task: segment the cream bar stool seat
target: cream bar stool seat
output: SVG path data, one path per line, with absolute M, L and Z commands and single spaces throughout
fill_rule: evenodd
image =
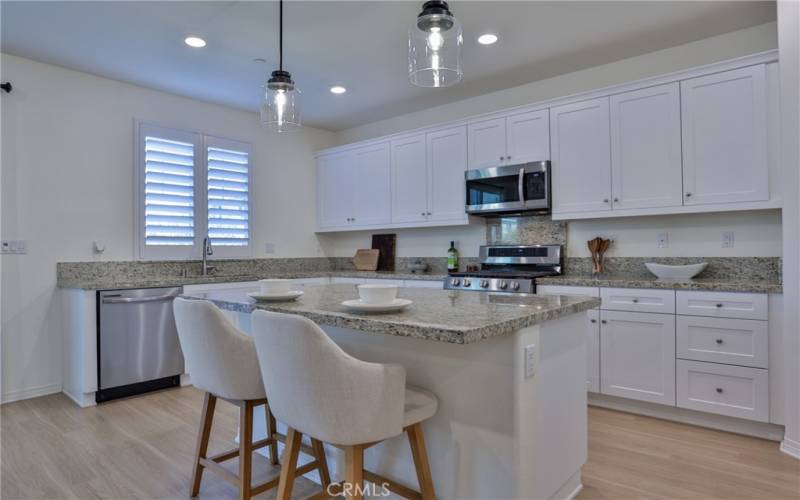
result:
M 283 500 L 290 499 L 294 479 L 299 473 L 295 468 L 302 434 L 345 450 L 345 481 L 330 489 L 349 498 L 363 498 L 363 480 L 379 485 L 385 482 L 391 491 L 407 498 L 434 499 L 435 495 L 421 423 L 435 414 L 438 407 L 438 399 L 428 391 L 406 386 L 406 372 L 401 365 L 370 363 L 359 360 L 346 353 L 328 337 L 326 333 L 313 322 L 300 316 L 258 311 L 252 314 L 253 332 L 264 384 L 270 396 L 270 404 L 275 416 L 289 427 L 277 498 Z M 416 491 L 363 468 L 363 454 L 365 449 L 384 440 L 400 435 L 405 431 L 408 435 L 420 488 Z
M 279 477 L 256 486 L 252 485 L 252 454 L 254 450 L 269 446 L 272 465 L 278 465 L 277 441 L 286 439 L 276 432 L 276 422 L 268 404 L 261 376 L 253 339 L 237 329 L 221 310 L 207 301 L 176 298 L 173 304 L 176 326 L 187 369 L 194 386 L 205 391 L 204 402 L 193 468 L 191 496 L 198 495 L 204 468 L 210 469 L 238 487 L 240 499 L 248 499 L 252 496 L 277 486 Z M 240 410 L 239 448 L 208 457 L 207 452 L 217 398 L 236 404 Z M 315 460 L 304 466 L 306 472 L 318 468 L 323 479 L 329 476 L 321 442 L 314 442 L 314 447 L 304 450 L 314 456 Z M 253 443 L 253 409 L 260 404 L 265 406 L 267 437 Z M 239 456 L 239 476 L 222 467 L 219 463 Z

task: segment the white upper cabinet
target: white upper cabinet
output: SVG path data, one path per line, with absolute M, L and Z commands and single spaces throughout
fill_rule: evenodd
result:
M 682 205 L 681 133 L 679 84 L 677 82 L 610 96 L 612 209 L 650 208 L 678 206 Z
M 369 225 L 390 223 L 392 217 L 390 152 L 389 143 L 385 142 L 372 146 L 355 150 L 354 203 L 354 209 L 351 222 L 360 225 Z
M 549 119 L 549 109 L 518 113 L 504 117 L 473 122 L 468 125 L 469 163 L 469 169 L 479 169 L 546 160 L 550 160 Z
M 469 145 L 469 159 L 468 166 L 470 170 L 495 167 L 505 164 L 506 160 L 506 117 L 471 123 L 468 125 Z
M 427 148 L 429 176 L 429 209 L 428 219 L 434 221 L 455 220 L 467 220 L 465 209 L 465 189 L 464 174 L 467 163 L 467 126 L 458 126 L 433 132 L 427 134 Z
M 684 204 L 691 205 L 761 201 L 769 200 L 769 185 L 767 160 L 766 89 L 764 64 L 681 81 L 683 151 Z
M 398 223 L 419 222 L 427 220 L 428 202 L 428 182 L 426 146 L 426 134 L 419 134 L 408 138 L 391 141 L 392 180 L 392 222 Z
M 348 226 L 353 216 L 354 202 L 354 173 L 355 156 L 351 151 L 321 156 L 318 159 L 318 223 L 320 227 L 333 227 Z
M 517 164 L 538 161 L 550 160 L 549 109 L 545 109 L 511 115 L 506 120 L 506 159 L 508 164 Z
M 609 121 L 609 97 L 594 99 L 552 108 L 550 124 L 551 133 L 553 213 L 588 212 L 611 211 L 611 171 Z

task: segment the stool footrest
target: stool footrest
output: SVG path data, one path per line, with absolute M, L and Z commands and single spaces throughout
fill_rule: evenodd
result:
M 422 500 L 422 493 L 412 489 L 386 477 L 364 469 L 363 474 L 365 480 L 370 482 L 379 486 L 385 485 L 388 490 L 405 498 L 411 500 Z

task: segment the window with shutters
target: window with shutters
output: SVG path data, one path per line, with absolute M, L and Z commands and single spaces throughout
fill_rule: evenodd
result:
M 214 252 L 209 258 L 243 257 L 252 256 L 251 213 L 251 146 L 247 143 L 137 122 L 137 183 L 136 191 L 137 207 L 136 238 L 139 258 L 147 260 L 164 259 L 199 259 L 202 255 L 202 240 L 208 235 Z

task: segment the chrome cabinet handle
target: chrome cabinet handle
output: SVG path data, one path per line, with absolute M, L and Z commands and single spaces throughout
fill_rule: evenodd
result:
M 722 308 L 723 306 L 723 304 L 721 303 L 717 303 L 716 306 L 718 308 Z
M 603 324 L 607 324 L 607 321 L 605 320 L 601 320 L 602 325 Z
M 431 216 L 433 214 L 431 212 L 427 212 L 426 214 L 427 216 Z
M 509 160 L 512 158 L 509 154 L 507 157 L 506 155 L 506 159 Z
M 716 391 L 718 394 L 722 394 L 723 393 L 723 389 L 718 387 L 717 389 L 716 387 Z
M 503 161 L 504 157 L 502 156 L 500 156 L 499 159 L 501 161 Z
M 520 168 L 518 176 L 518 190 L 519 200 L 522 204 L 524 208 L 525 205 L 524 190 L 524 172 L 525 174 L 524 168 Z
M 620 201 L 619 200 L 616 196 L 614 199 L 613 197 L 613 200 L 615 203 Z
M 180 295 L 179 293 L 152 297 L 134 298 L 127 298 L 123 297 L 115 298 L 103 298 L 102 303 L 107 304 L 119 304 L 126 303 L 124 304 L 146 303 L 162 301 L 174 299 Z
M 639 300 L 635 298 L 631 300 L 633 301 L 632 302 L 635 304 L 639 302 Z
M 594 324 L 595 323 L 597 323 L 597 320 L 595 319 L 591 319 L 590 322 Z
M 686 198 L 687 196 L 687 198 L 692 196 L 692 193 L 691 192 L 687 192 L 685 195 Z
M 719 345 L 723 344 L 723 339 L 716 339 L 716 343 Z
M 603 199 L 604 204 L 605 203 L 607 203 L 610 201 L 608 200 L 610 199 L 607 198 Z
M 426 212 L 421 212 L 421 216 L 425 216 L 426 214 Z

